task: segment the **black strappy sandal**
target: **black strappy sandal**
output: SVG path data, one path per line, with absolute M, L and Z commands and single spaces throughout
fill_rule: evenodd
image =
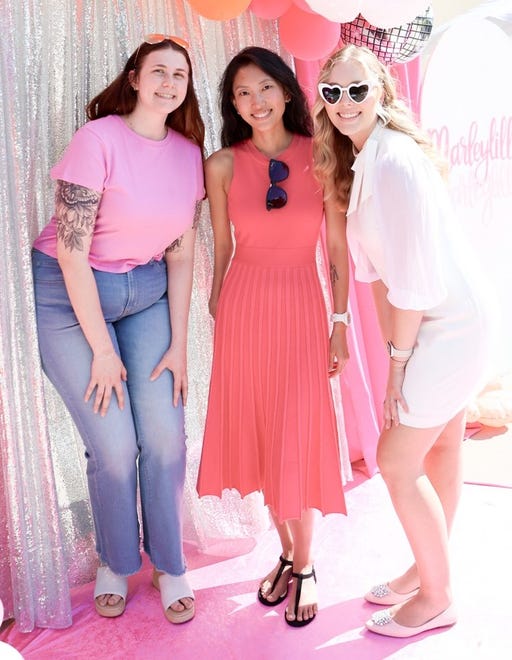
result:
M 305 574 L 292 572 L 292 577 L 297 578 L 297 587 L 295 597 L 294 612 L 295 616 L 295 620 L 289 620 L 286 615 L 286 609 L 284 617 L 287 624 L 293 627 L 302 627 L 308 625 L 315 619 L 316 615 L 315 613 L 310 619 L 297 620 L 297 616 L 299 605 L 302 588 L 302 583 L 304 579 L 314 578 L 316 584 L 316 574 L 313 566 L 311 573 Z
M 282 555 L 279 558 L 280 566 L 276 575 L 272 583 L 271 588 L 269 593 L 272 593 L 287 567 L 292 567 L 294 563 L 290 560 L 285 559 Z M 286 597 L 288 593 L 288 586 L 287 588 L 284 594 L 283 594 L 273 601 L 268 600 L 261 592 L 261 586 L 258 591 L 258 599 L 263 605 L 270 606 L 274 606 L 280 604 Z

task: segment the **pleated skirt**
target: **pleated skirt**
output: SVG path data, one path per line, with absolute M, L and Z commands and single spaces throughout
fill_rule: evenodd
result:
M 324 514 L 346 512 L 343 492 L 338 437 L 328 373 L 328 331 L 326 310 L 315 261 L 314 248 L 277 249 L 238 247 L 222 287 L 216 318 L 213 364 L 203 448 L 198 480 L 198 495 L 221 495 L 223 489 L 236 489 L 243 496 L 255 491 L 263 491 L 265 501 L 280 521 L 300 517 L 304 509 L 317 508 Z

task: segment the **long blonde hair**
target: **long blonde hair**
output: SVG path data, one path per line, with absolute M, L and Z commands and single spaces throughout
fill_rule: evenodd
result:
M 319 75 L 319 82 L 327 82 L 332 70 L 337 63 L 353 60 L 364 66 L 372 77 L 378 81 L 382 89 L 381 106 L 378 111 L 379 116 L 388 128 L 407 134 L 413 139 L 432 160 L 442 174 L 446 168 L 434 148 L 427 134 L 422 131 L 415 122 L 409 109 L 397 96 L 395 81 L 386 66 L 381 63 L 370 49 L 353 45 L 347 45 L 333 55 L 324 65 Z M 334 195 L 336 200 L 343 206 L 347 205 L 353 178 L 352 165 L 354 161 L 353 145 L 350 138 L 340 133 L 332 124 L 325 109 L 325 105 L 318 93 L 312 111 L 314 123 L 314 148 L 315 174 L 324 187 L 326 197 Z

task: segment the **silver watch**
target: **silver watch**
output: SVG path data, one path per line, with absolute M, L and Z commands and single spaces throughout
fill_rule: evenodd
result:
M 335 313 L 331 314 L 331 322 L 335 323 L 337 322 L 341 322 L 348 326 L 351 324 L 351 317 L 350 312 L 347 311 L 343 313 Z

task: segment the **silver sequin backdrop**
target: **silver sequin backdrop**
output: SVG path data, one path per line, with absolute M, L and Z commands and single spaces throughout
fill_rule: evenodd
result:
M 209 21 L 194 14 L 185 0 L 0 0 L 0 244 L 2 249 L 0 263 L 0 592 L 7 614 L 15 616 L 21 630 L 28 631 L 35 627 L 64 627 L 71 624 L 69 587 L 93 578 L 96 562 L 91 515 L 87 495 L 82 444 L 65 408 L 40 369 L 33 304 L 30 253 L 32 241 L 51 216 L 54 189 L 48 174 L 77 128 L 85 122 L 85 105 L 116 76 L 127 58 L 146 33 L 157 32 L 180 35 L 190 42 L 196 88 L 207 129 L 207 154 L 219 147 L 218 80 L 228 60 L 242 47 L 255 43 L 281 52 L 275 22 L 258 20 L 248 12 L 238 19 L 226 22 Z M 205 413 L 211 357 L 212 324 L 207 313 L 213 246 L 205 204 L 198 237 L 189 347 L 191 391 L 187 408 L 188 468 L 185 495 L 185 538 L 207 549 L 209 539 L 255 535 L 268 527 L 268 518 L 259 495 L 243 500 L 229 493 L 221 502 L 210 497 L 200 502 L 194 492 Z M 342 452 L 345 477 L 351 473 L 346 447 Z

